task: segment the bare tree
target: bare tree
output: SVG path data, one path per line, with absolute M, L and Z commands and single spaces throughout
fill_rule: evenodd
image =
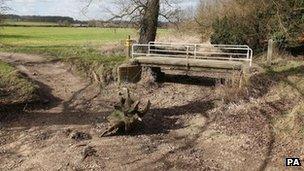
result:
M 139 39 L 139 43 L 145 44 L 155 40 L 157 31 L 157 27 L 159 22 L 159 20 L 171 22 L 173 23 L 177 21 L 179 16 L 178 14 L 181 10 L 179 4 L 180 0 L 131 0 L 127 1 L 123 0 L 113 0 L 111 5 L 115 8 L 105 10 L 112 16 L 108 21 L 117 20 L 128 20 L 134 23 L 138 23 L 140 35 Z M 89 4 L 92 3 L 93 0 L 90 0 Z
M 3 15 L 7 10 L 8 12 L 9 8 L 6 4 L 7 0 L 0 0 L 0 22 L 4 21 L 3 20 Z

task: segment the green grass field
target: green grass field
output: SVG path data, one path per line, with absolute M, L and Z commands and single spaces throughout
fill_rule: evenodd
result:
M 109 44 L 116 44 L 123 40 L 129 35 L 135 35 L 134 30 L 128 29 L 116 29 L 116 33 L 114 29 L 88 28 L 51 27 L 5 27 L 1 30 L 0 41 L 2 45 L 1 51 L 10 51 L 26 53 L 41 54 L 50 56 L 58 58 L 68 58 L 72 57 L 87 58 L 98 56 L 98 57 L 102 57 L 102 55 L 99 51 L 102 45 Z
M 133 39 L 137 39 L 137 32 L 135 29 L 113 28 L 84 28 L 62 27 L 3 27 L 0 31 L 0 51 L 34 54 L 38 54 L 56 58 L 66 61 L 76 60 L 80 64 L 89 65 L 92 63 L 106 64 L 106 66 L 112 66 L 120 63 L 125 59 L 121 49 L 122 47 L 122 43 L 130 34 Z M 112 53 L 103 53 L 103 47 L 110 45 L 120 45 L 120 49 L 114 50 L 113 48 Z M 158 32 L 159 36 L 166 34 L 168 31 L 163 29 Z
M 109 43 L 117 43 L 122 40 L 128 37 L 128 35 L 136 36 L 136 31 L 133 29 L 119 29 L 97 28 L 82 28 L 60 27 L 4 27 L 1 31 L 1 43 L 3 44 L 15 46 L 69 46 L 78 46 L 97 45 L 101 45 Z
M 85 28 L 63 27 L 3 27 L 0 31 L 0 43 L 5 45 L 18 46 L 74 46 L 100 45 L 117 43 L 127 38 L 128 35 L 131 35 L 133 39 L 138 38 L 136 29 L 120 28 Z M 169 31 L 162 29 L 158 32 L 159 36 L 167 33 Z

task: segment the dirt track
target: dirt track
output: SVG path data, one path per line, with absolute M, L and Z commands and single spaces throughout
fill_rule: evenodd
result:
M 98 138 L 100 134 L 107 126 L 104 120 L 111 110 L 111 106 L 116 100 L 120 86 L 113 83 L 101 90 L 98 86 L 90 84 L 73 73 L 65 64 L 58 62 L 48 62 L 43 57 L 15 54 L 1 54 L 0 58 L 17 66 L 20 70 L 39 83 L 45 98 L 49 101 L 48 108 L 10 115 L 17 115 L 11 120 L 4 123 L 0 131 L 0 170 L 101 170 L 186 170 L 190 169 L 199 170 L 262 170 L 266 168 L 276 169 L 268 166 L 271 156 L 271 150 L 273 143 L 270 126 L 266 117 L 257 112 L 255 116 L 239 113 L 223 114 L 223 112 L 217 109 L 217 101 L 216 88 L 202 81 L 197 85 L 180 84 L 177 79 L 172 83 L 157 84 L 144 82 L 128 86 L 137 98 L 150 99 L 153 105 L 151 110 L 145 118 L 143 126 L 131 135 Z M 93 139 L 78 142 L 70 138 L 70 134 L 75 131 L 89 133 Z M 83 159 L 82 152 L 87 146 L 91 146 L 97 151 L 95 155 Z

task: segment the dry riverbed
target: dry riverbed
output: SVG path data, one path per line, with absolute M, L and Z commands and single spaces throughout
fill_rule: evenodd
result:
M 193 78 L 192 82 L 197 84 L 188 84 L 179 80 L 180 77 L 173 76 L 163 83 L 155 83 L 146 77 L 139 84 L 121 85 L 114 83 L 102 88 L 96 84 L 92 84 L 75 74 L 72 68 L 61 62 L 50 62 L 40 56 L 17 54 L 0 54 L 1 59 L 14 65 L 40 86 L 40 92 L 46 104 L 43 108 L 32 110 L 26 109 L 22 112 L 8 113 L 13 116 L 1 121 L 0 136 L 0 170 L 127 170 L 186 170 L 190 169 L 199 170 L 264 170 L 284 170 L 284 152 L 289 149 L 288 154 L 303 158 L 303 146 L 297 146 L 298 150 L 292 152 L 290 147 L 282 147 L 276 140 L 267 112 L 253 105 L 247 105 L 252 103 L 260 105 L 259 98 L 254 102 L 244 102 L 229 104 L 224 104 L 220 99 L 219 87 L 215 86 L 211 79 Z M 104 118 L 111 112 L 113 103 L 117 101 L 119 90 L 124 86 L 128 86 L 135 98 L 152 101 L 152 107 L 140 128 L 129 135 L 116 135 L 100 138 L 99 136 L 108 126 Z

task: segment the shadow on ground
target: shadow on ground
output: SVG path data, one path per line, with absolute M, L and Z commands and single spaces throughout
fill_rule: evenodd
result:
M 183 115 L 185 115 L 191 113 L 199 113 L 205 116 L 206 112 L 214 107 L 213 103 L 209 101 L 196 101 L 180 106 L 173 106 L 169 108 L 159 108 L 151 109 L 147 115 L 144 121 L 143 125 L 140 130 L 136 132 L 137 136 L 139 134 L 152 134 L 167 133 L 171 130 L 179 129 L 184 128 L 184 124 L 183 123 L 179 123 L 177 122 L 179 118 L 178 116 Z
M 189 85 L 207 86 L 214 86 L 216 85 L 217 79 L 213 78 L 206 77 L 200 76 L 194 76 L 182 75 L 164 74 L 162 78 L 160 78 L 159 82 L 162 83 L 175 83 Z

